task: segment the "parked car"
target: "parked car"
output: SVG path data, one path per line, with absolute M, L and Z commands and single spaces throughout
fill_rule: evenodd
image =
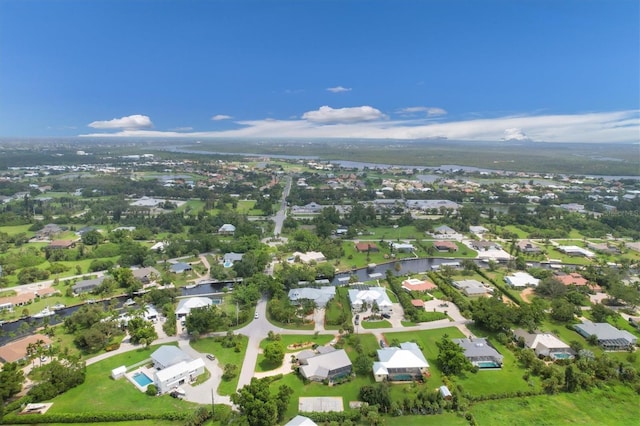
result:
M 359 320 L 360 318 L 359 314 L 356 314 L 355 317 L 356 320 Z
M 382 339 L 380 341 L 380 347 L 382 348 L 386 348 L 387 346 L 386 342 Z
M 384 313 L 380 315 L 383 316 L 381 317 L 388 319 L 391 317 L 390 314 L 386 313 Z
M 356 326 L 359 325 L 359 320 L 357 319 L 355 319 L 354 323 Z
M 259 317 L 259 313 L 257 312 L 255 312 L 254 317 L 254 319 L 258 319 Z
M 213 361 L 215 360 L 215 356 L 211 354 L 207 354 L 206 356 L 209 360 Z

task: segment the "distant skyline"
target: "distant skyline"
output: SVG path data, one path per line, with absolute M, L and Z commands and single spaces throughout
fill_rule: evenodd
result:
M 75 136 L 293 138 L 378 138 L 401 139 L 445 138 L 459 140 L 527 140 L 549 142 L 640 143 L 640 3 L 636 0 L 397 0 L 393 1 L 195 0 L 0 0 L 0 137 L 71 137 Z

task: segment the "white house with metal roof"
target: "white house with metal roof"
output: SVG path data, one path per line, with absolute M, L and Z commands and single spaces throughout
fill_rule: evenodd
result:
M 370 287 L 367 289 L 350 289 L 348 292 L 352 308 L 355 311 L 362 311 L 362 310 L 372 306 L 375 302 L 378 306 L 381 313 L 392 313 L 392 303 L 386 292 L 386 289 L 382 287 Z
M 515 288 L 532 287 L 537 287 L 539 283 L 539 279 L 535 278 L 526 272 L 519 271 L 504 277 L 505 282 L 511 286 Z
M 205 367 L 204 361 L 200 358 L 194 359 L 177 347 L 173 346 L 160 346 L 151 356 L 155 369 L 153 380 L 160 393 L 166 393 L 184 384 L 193 382 L 200 374 L 204 373 Z
M 400 347 L 390 347 L 377 350 L 379 361 L 373 363 L 373 371 L 374 377 L 377 382 L 386 381 L 412 381 L 418 379 L 422 379 L 424 375 L 428 374 L 429 365 L 417 344 L 412 342 L 401 343 Z
M 304 287 L 292 289 L 289 291 L 288 296 L 290 300 L 294 304 L 306 299 L 311 300 L 315 303 L 317 307 L 322 308 L 335 296 L 336 290 L 334 286 L 323 286 L 319 288 Z
M 330 380 L 351 374 L 352 364 L 344 349 L 340 349 L 326 353 L 316 355 L 308 358 L 304 361 L 300 360 L 301 364 L 306 361 L 306 364 L 300 365 L 299 370 L 301 375 L 308 380 L 317 381 Z
M 211 299 L 206 297 L 193 297 L 185 299 L 181 299 L 175 311 L 176 317 L 178 319 L 186 317 L 190 313 L 192 309 L 205 308 L 203 307 L 211 306 L 213 303 Z

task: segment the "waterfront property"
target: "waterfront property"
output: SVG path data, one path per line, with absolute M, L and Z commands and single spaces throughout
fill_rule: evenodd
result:
M 175 313 L 178 320 L 185 317 L 190 313 L 192 309 L 196 309 L 210 306 L 214 303 L 211 299 L 204 297 L 193 297 L 185 299 L 181 299 L 176 309 Z
M 376 303 L 381 313 L 392 313 L 392 303 L 387 294 L 385 288 L 381 287 L 369 287 L 365 289 L 350 289 L 348 292 L 352 308 L 354 311 L 361 312 Z
M 334 286 L 323 286 L 319 288 L 304 287 L 292 289 L 289 291 L 288 296 L 290 300 L 293 304 L 299 304 L 304 300 L 310 300 L 314 302 L 318 308 L 324 308 L 328 302 L 335 297 L 336 289 Z

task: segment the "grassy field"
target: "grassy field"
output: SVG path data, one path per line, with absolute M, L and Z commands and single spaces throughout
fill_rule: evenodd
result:
M 118 355 L 88 366 L 85 383 L 53 399 L 54 403 L 49 413 L 73 413 L 78 411 L 79 407 L 85 412 L 128 411 L 166 411 L 190 409 L 198 405 L 172 398 L 168 395 L 156 397 L 151 397 L 139 391 L 126 379 L 114 380 L 110 378 L 111 370 L 122 365 L 129 366 L 149 358 L 152 352 L 156 350 L 159 346 L 152 346 L 146 349 L 143 348 Z
M 235 348 L 224 348 L 221 341 L 216 341 L 215 338 L 205 338 L 194 341 L 190 343 L 194 349 L 203 354 L 208 353 L 215 355 L 219 365 L 222 369 L 225 364 L 233 364 L 238 366 L 238 376 L 229 381 L 222 381 L 218 389 L 219 395 L 230 395 L 236 391 L 240 370 L 242 366 L 248 342 L 248 337 L 241 335 L 241 341 L 240 351 L 236 353 Z
M 538 426 L 575 425 L 627 425 L 638 424 L 637 408 L 638 395 L 628 388 L 619 386 L 605 389 L 595 389 L 589 392 L 581 392 L 569 394 L 565 393 L 551 396 L 539 396 L 524 398 L 517 398 L 482 402 L 473 404 L 469 411 L 473 414 L 478 425 L 516 425 L 523 426 L 534 425 Z
M 348 296 L 347 288 L 341 287 L 336 288 L 336 296 L 326 305 L 325 316 L 326 329 L 339 329 L 342 324 L 335 324 L 340 316 L 343 316 L 349 320 L 352 317 Z

